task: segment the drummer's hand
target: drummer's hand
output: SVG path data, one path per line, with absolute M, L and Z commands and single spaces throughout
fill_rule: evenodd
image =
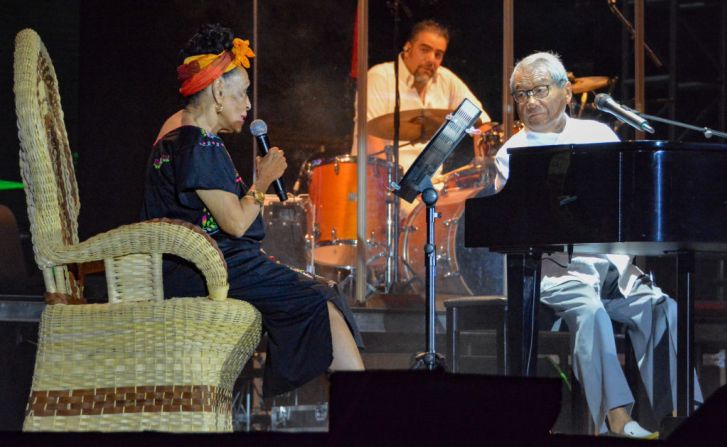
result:
M 272 147 L 268 153 L 268 154 L 263 157 L 256 157 L 257 164 L 256 189 L 260 191 L 267 191 L 271 183 L 282 176 L 287 166 L 287 162 L 283 151 L 276 147 Z

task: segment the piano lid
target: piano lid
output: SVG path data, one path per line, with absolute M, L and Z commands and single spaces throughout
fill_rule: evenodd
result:
M 573 244 L 576 252 L 605 253 L 657 254 L 672 250 L 727 251 L 727 144 L 683 143 L 663 141 L 633 141 L 627 142 L 518 148 L 510 150 L 510 178 L 501 191 L 494 195 L 467 200 L 465 208 L 465 247 L 488 247 L 495 251 L 519 251 L 528 247 L 549 247 L 561 250 L 565 244 Z

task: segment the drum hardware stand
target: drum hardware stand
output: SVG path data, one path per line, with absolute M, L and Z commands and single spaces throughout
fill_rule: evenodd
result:
M 387 191 L 387 244 L 388 252 L 386 256 L 385 282 L 384 293 L 391 293 L 394 287 L 399 281 L 399 267 L 398 263 L 399 239 L 399 216 L 400 199 L 390 191 Z M 393 153 L 393 147 L 387 145 L 385 149 L 386 159 L 388 163 L 387 184 L 398 183 L 398 166 L 397 157 Z M 399 132 L 395 130 L 395 135 Z
M 426 351 L 417 354 L 412 369 L 426 369 L 430 371 L 445 369 L 445 358 L 436 352 L 436 309 L 435 290 L 436 268 L 436 247 L 434 237 L 434 220 L 442 216 L 435 209 L 435 205 L 438 198 L 438 194 L 431 184 L 431 180 L 427 178 L 427 184 L 421 194 L 422 201 L 426 204 L 427 216 L 427 240 L 424 248 L 426 267 L 426 276 L 425 280 L 426 290 L 426 312 L 427 316 L 426 335 Z
M 305 238 L 306 251 L 309 253 L 308 259 L 305 270 L 307 273 L 315 275 L 315 245 L 313 236 L 307 233 L 304 238 Z
M 313 222 L 313 227 L 310 233 L 305 234 L 305 242 L 306 242 L 309 255 L 309 261 L 306 267 L 306 272 L 315 275 L 315 251 L 316 241 L 320 233 L 315 223 L 316 221 L 316 209 L 314 205 L 310 203 L 311 222 Z
M 409 262 L 406 258 L 406 256 L 402 256 L 400 260 L 402 264 L 403 270 L 408 279 L 399 286 L 402 291 L 410 290 L 416 293 L 417 289 L 412 284 L 417 283 L 421 286 L 423 285 L 421 279 Z M 402 249 L 402 253 L 407 253 L 407 248 L 408 242 L 403 245 Z
M 400 114 L 399 63 L 399 57 L 401 53 L 399 49 L 399 38 L 400 8 L 409 18 L 413 17 L 411 11 L 401 0 L 388 0 L 387 4 L 393 16 L 393 34 L 392 38 L 393 60 L 395 76 L 395 100 L 393 130 L 393 141 L 391 149 L 393 166 L 390 181 L 398 184 L 399 149 L 400 129 Z M 395 196 L 391 214 L 390 229 L 387 233 L 392 235 L 389 246 L 391 252 L 387 259 L 385 279 L 385 292 L 390 293 L 399 280 L 398 263 L 398 247 L 400 199 Z M 387 161 L 390 155 L 387 151 Z
M 402 257 L 401 262 L 407 275 L 411 275 L 411 278 L 407 280 L 404 286 L 408 288 L 412 283 L 417 281 L 421 283 L 421 280 L 417 274 L 415 270 L 411 265 L 408 260 Z M 406 248 L 402 249 L 405 250 Z
M 338 285 L 340 293 L 345 297 L 354 300 L 355 298 L 355 281 L 356 277 L 355 272 L 355 267 L 344 268 L 346 267 L 340 267 L 337 273 L 336 281 Z M 372 294 L 376 292 L 376 288 L 368 281 L 368 274 L 365 286 L 365 297 L 367 298 Z M 341 279 L 341 271 L 346 270 L 350 273 L 345 278 Z
M 357 267 L 349 265 L 347 266 L 340 266 L 334 267 L 336 270 L 336 282 L 338 283 L 339 289 L 342 295 L 349 298 L 354 299 L 355 289 L 354 285 L 356 277 L 355 272 Z M 377 260 L 388 256 L 388 253 L 384 251 L 383 253 L 380 252 L 370 257 L 366 260 L 367 270 L 365 290 L 365 298 L 376 292 L 380 283 L 374 274 L 370 282 L 368 273 L 372 271 L 367 268 L 372 263 Z M 366 241 L 367 247 L 367 252 L 379 244 L 375 241 L 375 233 L 372 232 L 369 240 Z M 341 279 L 342 271 L 349 271 L 348 275 Z
M 344 297 L 349 298 L 354 301 L 355 297 L 355 286 L 354 288 L 355 280 L 355 268 L 351 268 L 348 275 L 344 278 L 342 280 L 340 279 L 341 273 L 339 270 L 337 273 L 337 279 L 338 287 L 340 292 Z M 374 291 L 370 284 L 366 283 L 366 298 Z
M 401 290 L 410 290 L 416 293 L 418 289 L 415 288 L 414 284 L 417 283 L 421 286 L 422 282 L 421 278 L 414 273 L 414 269 L 405 261 L 403 261 L 405 266 L 411 274 L 411 277 L 402 284 L 400 284 Z

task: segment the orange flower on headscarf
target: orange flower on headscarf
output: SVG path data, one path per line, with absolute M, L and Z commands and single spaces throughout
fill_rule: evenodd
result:
M 249 40 L 243 40 L 239 38 L 233 38 L 233 46 L 231 50 L 233 55 L 233 59 L 232 64 L 246 68 L 250 68 L 250 63 L 249 58 L 256 57 L 249 45 Z

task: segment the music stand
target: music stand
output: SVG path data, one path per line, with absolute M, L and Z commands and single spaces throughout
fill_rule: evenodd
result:
M 439 216 L 434 209 L 439 193 L 433 188 L 431 177 L 449 156 L 478 118 L 482 111 L 469 100 L 464 99 L 457 109 L 446 117 L 445 121 L 413 163 L 399 183 L 392 182 L 390 186 L 394 194 L 411 203 L 419 194 L 427 209 L 427 239 L 424 247 L 426 276 L 425 280 L 426 290 L 426 351 L 416 354 L 413 370 L 424 368 L 431 370 L 444 369 L 444 358 L 436 352 L 435 339 L 435 306 L 436 248 L 434 238 L 434 220 Z

